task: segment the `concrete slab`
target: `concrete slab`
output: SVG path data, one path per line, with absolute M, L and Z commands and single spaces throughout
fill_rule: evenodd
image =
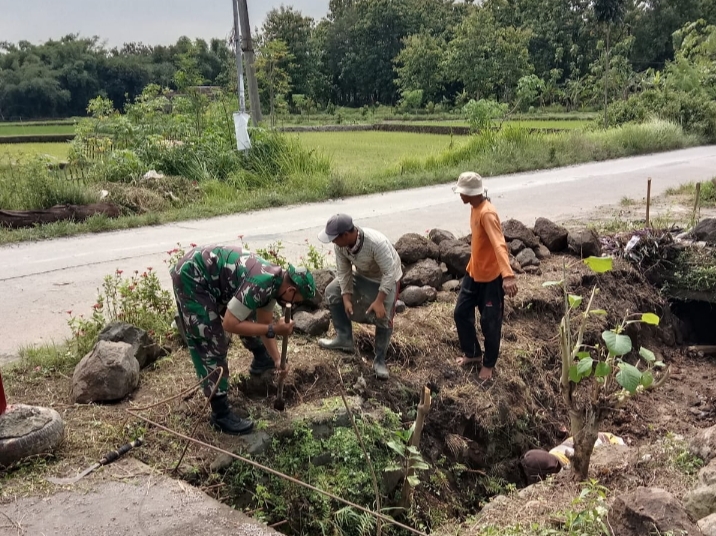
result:
M 148 466 L 132 459 L 123 459 L 88 476 L 73 487 L 64 487 L 51 496 L 24 498 L 0 507 L 0 536 L 171 536 L 207 535 L 216 536 L 271 536 L 279 533 L 215 500 L 191 485 L 156 473 Z

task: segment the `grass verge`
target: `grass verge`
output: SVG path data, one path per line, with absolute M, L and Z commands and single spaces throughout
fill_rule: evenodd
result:
M 196 203 L 170 204 L 165 210 L 128 215 L 115 219 L 96 217 L 82 223 L 62 222 L 34 228 L 15 230 L 0 230 L 0 244 L 65 236 L 83 233 L 132 228 L 175 221 L 194 219 L 267 208 L 444 183 L 468 168 L 478 170 L 485 177 L 541 169 L 677 149 L 698 145 L 701 141 L 697 136 L 685 134 L 679 126 L 661 120 L 640 125 L 628 125 L 607 131 L 550 133 L 529 133 L 523 130 L 510 128 L 488 135 L 472 137 L 463 144 L 427 158 L 408 157 L 383 172 L 360 173 L 360 160 L 356 160 L 357 169 L 345 168 L 328 172 L 293 175 L 283 183 L 255 189 L 234 186 L 225 181 L 209 180 L 199 183 L 201 197 Z M 331 137 L 337 140 L 343 139 L 347 148 L 357 133 L 331 133 Z M 366 149 L 362 166 L 375 157 Z M 368 133 L 378 139 L 385 133 Z

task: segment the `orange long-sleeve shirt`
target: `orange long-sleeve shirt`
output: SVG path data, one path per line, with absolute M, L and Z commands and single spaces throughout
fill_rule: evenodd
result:
M 485 200 L 477 207 L 471 207 L 471 256 L 467 268 L 467 272 L 476 282 L 491 282 L 501 275 L 505 278 L 514 276 L 509 260 L 509 256 L 500 221 L 495 208 L 489 201 Z

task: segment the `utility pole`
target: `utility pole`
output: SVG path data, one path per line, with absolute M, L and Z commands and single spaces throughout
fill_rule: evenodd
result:
M 234 23 L 234 43 L 238 76 L 237 88 L 239 101 L 239 109 L 240 113 L 244 113 L 246 109 L 245 104 L 244 86 L 243 77 L 243 61 L 240 40 L 240 33 L 238 9 L 236 0 L 232 0 Z
M 242 51 L 246 60 L 246 71 L 248 84 L 250 103 L 250 110 L 254 126 L 258 126 L 262 118 L 256 73 L 254 63 L 254 52 L 249 19 L 248 14 L 247 0 L 236 0 L 238 4 L 239 17 L 241 28 Z

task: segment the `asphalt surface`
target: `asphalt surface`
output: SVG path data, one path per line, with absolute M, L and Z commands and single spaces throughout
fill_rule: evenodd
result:
M 165 287 L 171 289 L 166 262 L 167 252 L 178 245 L 222 243 L 239 244 L 239 234 L 252 250 L 279 240 L 284 244 L 283 254 L 294 261 L 307 252 L 307 242 L 322 247 L 325 253 L 333 249 L 318 243 L 317 236 L 328 217 L 337 212 L 350 213 L 358 225 L 379 229 L 394 241 L 407 232 L 423 232 L 436 226 L 461 235 L 468 232 L 469 207 L 463 205 L 449 184 L 273 209 L 202 220 L 180 222 L 166 225 L 0 247 L 0 363 L 12 358 L 20 346 L 64 340 L 70 333 L 67 323 L 68 313 L 89 315 L 104 276 L 120 269 L 126 274 L 151 268 L 157 271 Z M 494 177 L 485 180 L 488 192 L 502 219 L 515 218 L 530 226 L 539 215 L 558 221 L 618 202 L 624 197 L 642 199 L 646 194 L 647 179 L 652 177 L 652 196 L 658 196 L 668 188 L 685 182 L 711 179 L 716 173 L 716 145 L 549 170 Z

